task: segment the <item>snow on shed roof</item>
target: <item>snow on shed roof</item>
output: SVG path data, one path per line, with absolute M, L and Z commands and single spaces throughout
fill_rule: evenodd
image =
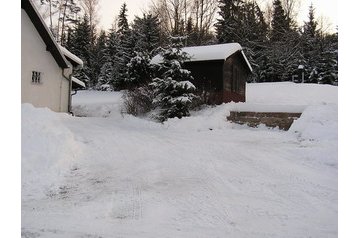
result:
M 196 61 L 217 60 L 225 60 L 230 56 L 236 52 L 242 50 L 241 44 L 237 43 L 229 43 L 227 44 L 223 44 L 213 45 L 203 46 L 187 47 L 183 48 L 183 51 L 187 53 L 190 57 L 190 61 Z
M 187 53 L 190 59 L 188 61 L 194 62 L 195 61 L 200 61 L 221 60 L 225 60 L 233 54 L 237 52 L 237 51 L 241 51 L 242 54 L 250 70 L 252 71 L 252 70 L 251 66 L 242 50 L 242 46 L 238 43 L 225 43 L 227 44 L 222 44 L 202 46 L 186 47 L 182 48 L 183 52 Z M 161 62 L 162 62 L 162 56 L 158 54 L 152 59 L 151 63 L 153 64 L 157 64 Z
M 59 46 L 61 50 L 61 51 L 68 60 L 70 60 L 71 63 L 75 66 L 80 65 L 78 66 L 83 67 L 83 61 L 78 57 L 72 53 L 67 49 L 64 47 L 59 45 Z

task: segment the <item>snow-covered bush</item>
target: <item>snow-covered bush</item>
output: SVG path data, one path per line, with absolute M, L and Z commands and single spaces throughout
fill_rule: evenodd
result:
M 137 87 L 139 87 L 143 85 L 148 83 L 151 80 L 152 76 L 152 68 L 150 64 L 150 62 L 151 58 L 150 58 L 149 54 L 144 51 L 145 52 L 136 52 L 135 58 L 134 56 L 127 65 L 127 75 L 128 77 L 124 80 L 129 84 L 130 88 Z
M 127 91 L 125 95 L 124 96 L 124 105 L 127 113 L 136 116 L 140 116 L 145 114 L 149 112 L 153 109 L 153 105 L 152 102 L 154 98 L 154 94 L 152 90 L 149 88 L 150 87 L 146 85 L 144 86 Z

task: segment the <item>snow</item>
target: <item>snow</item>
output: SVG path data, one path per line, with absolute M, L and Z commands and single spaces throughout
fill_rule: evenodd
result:
M 84 117 L 89 117 L 87 116 L 96 117 L 106 117 L 111 114 L 117 115 L 122 113 L 124 107 L 123 92 L 106 91 L 84 90 L 79 90 L 72 98 L 72 111 L 75 116 Z
M 85 83 L 78 79 L 72 76 L 71 78 L 73 82 L 83 87 L 83 88 L 87 87 L 85 85 Z
M 69 51 L 69 50 L 62 46 L 58 45 L 62 53 L 68 58 L 79 65 L 81 67 L 83 67 L 83 61 L 78 57 Z
M 247 103 L 229 103 L 192 112 L 191 118 L 171 119 L 162 124 L 120 113 L 123 109 L 122 93 L 114 92 L 79 91 L 72 100 L 79 111 L 86 111 L 86 117 L 76 117 L 52 112 L 47 109 L 35 108 L 28 104 L 22 104 L 22 237 L 231 237 L 337 237 L 338 202 L 337 113 L 337 87 L 321 85 L 285 83 L 247 84 Z M 226 118 L 230 110 L 244 108 L 248 110 L 271 108 L 303 111 L 302 117 L 295 121 L 288 132 L 264 127 L 253 128 L 228 122 Z
M 230 56 L 236 52 L 240 50 L 245 60 L 251 71 L 252 71 L 252 68 L 245 55 L 240 44 L 238 43 L 226 43 L 228 44 L 223 44 L 203 46 L 187 47 L 182 48 L 182 51 L 188 54 L 189 60 L 187 60 L 193 62 L 197 61 L 220 60 L 225 60 Z M 152 64 L 157 64 L 162 62 L 162 56 L 158 54 L 151 61 Z

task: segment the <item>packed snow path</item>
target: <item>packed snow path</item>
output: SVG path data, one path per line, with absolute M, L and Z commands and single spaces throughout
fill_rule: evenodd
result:
M 224 120 L 228 105 L 206 110 L 183 120 L 172 120 L 163 125 L 129 116 L 75 118 L 50 112 L 44 109 L 35 109 L 28 105 L 23 105 L 23 116 L 30 120 L 23 122 L 23 158 L 22 233 L 22 237 L 210 237 L 337 237 L 337 117 L 337 105 L 330 103 L 308 106 L 301 117 L 288 132 L 264 128 L 254 129 L 229 123 Z M 46 165 L 37 165 L 47 171 L 33 171 L 35 164 L 29 165 L 25 160 L 32 162 L 46 151 L 55 162 L 47 161 Z M 36 134 L 46 138 L 36 143 L 43 148 L 34 151 L 35 143 L 29 141 Z M 34 120 L 35 114 L 42 119 L 42 126 Z M 61 140 L 66 146 L 52 145 Z M 57 141 L 51 139 L 55 134 Z

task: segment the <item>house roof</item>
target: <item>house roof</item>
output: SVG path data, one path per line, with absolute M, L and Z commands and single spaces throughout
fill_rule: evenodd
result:
M 228 43 L 226 44 L 222 44 L 202 46 L 186 47 L 182 48 L 182 51 L 188 54 L 190 60 L 186 60 L 191 62 L 200 61 L 225 60 L 235 53 L 239 51 L 241 51 L 241 53 L 247 65 L 252 72 L 252 68 L 244 53 L 240 44 L 238 43 Z M 162 56 L 158 54 L 152 59 L 151 63 L 156 64 L 157 64 L 163 61 Z
M 21 0 L 21 8 L 24 9 L 33 24 L 46 45 L 46 50 L 50 52 L 59 66 L 59 67 L 64 68 L 68 68 L 70 67 L 67 60 L 66 60 L 59 47 L 52 35 L 49 29 L 46 25 L 40 14 L 36 8 L 31 0 Z
M 82 67 L 83 67 L 83 61 L 78 57 L 69 51 L 69 50 L 62 46 L 59 46 L 60 49 L 62 53 L 66 58 L 66 59 L 70 61 L 71 64 L 75 67 L 79 66 Z
M 73 83 L 77 84 L 77 87 L 74 88 L 82 87 L 85 88 L 85 86 L 86 88 L 85 83 L 78 79 L 72 76 L 71 78 Z

